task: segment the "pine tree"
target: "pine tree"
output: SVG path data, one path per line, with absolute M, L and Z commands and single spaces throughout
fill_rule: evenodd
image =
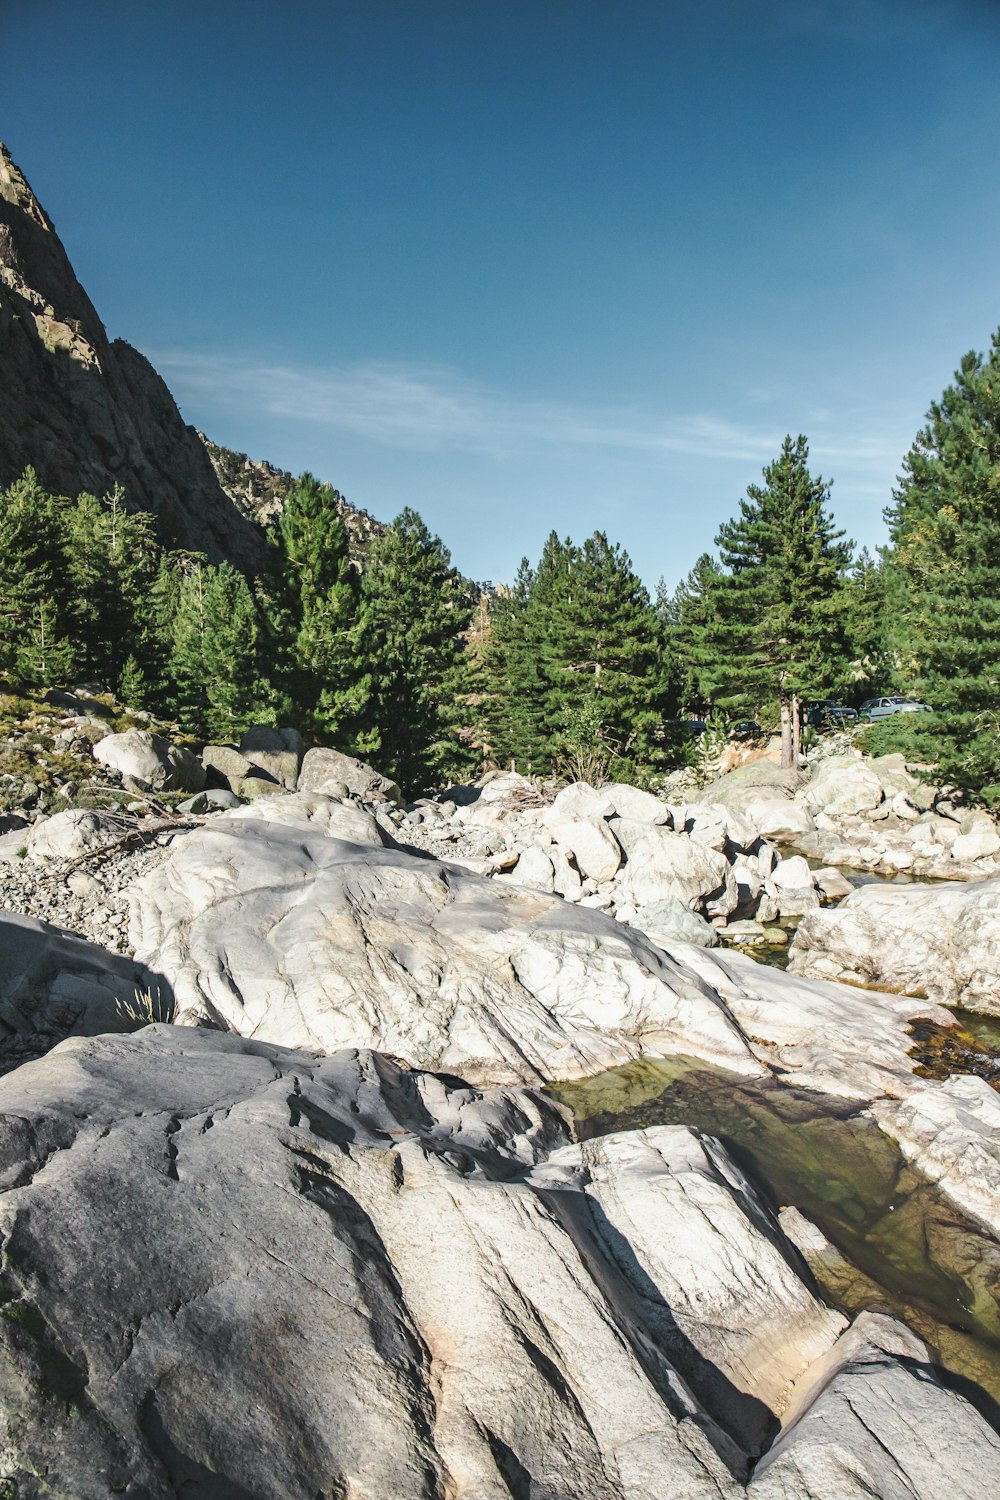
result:
M 67 593 L 61 539 L 61 505 L 41 485 L 30 467 L 21 478 L 0 493 L 0 674 L 29 682 L 68 680 L 72 671 L 74 654 L 67 637 Z
M 122 490 L 116 489 L 102 500 L 86 492 L 62 509 L 62 526 L 65 579 L 69 598 L 68 629 L 77 658 L 77 673 L 109 690 L 117 692 L 127 657 L 143 653 L 143 615 L 160 556 L 151 514 L 129 514 L 124 508 Z
M 198 562 L 180 576 L 169 666 L 173 687 L 173 703 L 183 727 L 222 740 L 237 738 L 250 723 L 259 722 L 261 689 L 257 673 L 257 618 L 253 598 L 244 576 L 226 562 L 215 568 Z
M 662 721 L 668 689 L 661 632 L 647 590 L 635 574 L 627 553 L 598 531 L 574 555 L 567 576 L 568 587 L 559 599 L 564 615 L 560 631 L 562 656 L 557 681 L 566 700 L 561 712 L 560 747 L 572 755 L 578 752 L 582 732 L 597 741 L 592 749 L 620 774 L 650 765 L 655 754 L 654 736 Z
M 551 533 L 536 569 L 523 561 L 514 587 L 492 601 L 493 647 L 489 661 L 493 726 L 502 759 L 511 759 L 520 769 L 544 772 L 559 766 L 578 772 L 588 765 L 592 774 L 639 775 L 657 755 L 654 741 L 670 694 L 669 660 L 659 619 L 625 552 L 599 531 L 580 547 Z
M 497 592 L 490 601 L 492 641 L 486 664 L 490 718 L 496 757 L 503 763 L 511 762 L 523 771 L 546 771 L 551 767 L 555 727 L 565 704 L 560 684 L 560 665 L 564 653 L 561 633 L 562 611 L 556 600 L 564 597 L 575 548 L 552 532 L 547 539 L 537 569 L 523 558 L 512 589 Z
M 362 582 L 362 650 L 373 678 L 367 728 L 355 733 L 354 750 L 369 755 L 410 794 L 426 790 L 469 769 L 475 758 L 462 739 L 463 717 L 468 719 L 463 638 L 472 614 L 472 600 L 469 588 L 452 567 L 449 554 L 416 513 L 407 508 L 371 546 Z
M 924 728 L 932 750 L 950 775 L 961 777 L 977 791 L 992 787 L 991 797 L 1000 797 L 1000 525 L 1000 329 L 985 356 L 969 352 L 939 401 L 932 403 L 927 418 L 903 464 L 903 472 L 886 515 L 893 547 L 887 568 L 891 623 L 890 642 L 904 684 L 939 711 L 935 723 Z
M 889 615 L 886 569 L 882 558 L 873 558 L 867 548 L 863 548 L 852 564 L 845 586 L 847 629 L 855 697 L 864 697 L 873 692 L 891 690 L 896 675 L 888 642 Z
M 287 495 L 260 588 L 267 624 L 269 674 L 283 706 L 306 727 L 340 744 L 356 734 L 365 718 L 372 682 L 362 655 L 359 574 L 349 556 L 346 531 L 339 516 L 335 491 L 305 472 Z
M 672 597 L 664 601 L 661 609 L 669 651 L 676 662 L 677 680 L 676 692 L 679 702 L 686 710 L 699 716 L 710 711 L 712 698 L 711 681 L 703 681 L 703 665 L 699 644 L 710 630 L 714 616 L 715 588 L 721 576 L 721 571 L 715 559 L 706 552 L 697 561 L 687 576 L 677 587 Z
M 844 579 L 851 553 L 827 512 L 830 484 L 809 474 L 807 439 L 788 436 L 777 459 L 764 469 L 762 486 L 750 485 L 737 518 L 723 524 L 716 539 L 722 567 L 706 592 L 704 616 L 692 633 L 693 653 L 699 681 L 717 707 L 732 710 L 760 709 L 770 700 L 779 702 L 783 733 L 783 764 L 794 763 L 793 731 L 797 729 L 796 701 L 800 695 L 820 696 L 836 690 L 849 674 L 849 652 L 846 636 Z

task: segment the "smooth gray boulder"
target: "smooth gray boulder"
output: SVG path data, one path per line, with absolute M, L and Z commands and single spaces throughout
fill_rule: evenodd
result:
M 561 788 L 550 805 L 542 814 L 542 821 L 548 825 L 573 820 L 602 818 L 611 816 L 615 810 L 614 803 L 607 787 L 595 788 L 585 781 L 575 781 Z
M 297 782 L 297 790 L 323 793 L 333 787 L 346 787 L 348 792 L 366 801 L 387 801 L 399 803 L 402 799 L 400 789 L 396 784 L 367 764 L 332 749 L 318 747 L 305 752 Z
M 677 896 L 662 898 L 641 908 L 629 920 L 629 926 L 642 932 L 658 947 L 668 948 L 675 943 L 691 943 L 704 947 L 715 947 L 719 941 L 718 931 L 699 914 L 693 911 Z
M 691 909 L 709 915 L 728 915 L 738 904 L 738 890 L 731 864 L 725 855 L 683 834 L 653 826 L 629 851 L 629 859 L 617 883 L 620 899 L 639 908 L 669 897 L 676 897 Z
M 811 1373 L 801 1405 L 788 1414 L 784 1431 L 756 1467 L 749 1493 L 761 1500 L 938 1500 L 968 1500 L 994 1492 L 1000 1472 L 1000 1438 L 965 1401 L 945 1395 L 935 1381 L 927 1348 L 897 1321 L 864 1312 Z
M 920 1347 L 887 1319 L 842 1336 L 843 1319 L 814 1299 L 777 1221 L 716 1141 L 677 1127 L 571 1145 L 558 1112 L 537 1096 L 500 1089 L 485 1093 L 354 1050 L 326 1058 L 209 1032 L 154 1026 L 133 1037 L 74 1040 L 0 1081 L 0 1227 L 4 1249 L 0 1360 L 0 1480 L 14 1494 L 100 1500 L 117 1493 L 153 1500 L 303 1500 L 303 1496 L 492 1500 L 549 1495 L 564 1500 L 810 1500 L 983 1499 L 992 1494 L 998 1440 L 973 1409 L 914 1360 Z M 781 1409 L 797 1418 L 771 1451 Z
M 982 881 L 921 884 L 870 884 L 856 888 L 838 907 L 810 912 L 799 926 L 791 948 L 790 967 L 795 973 L 882 988 L 962 1006 L 990 1014 L 1000 1014 L 1000 878 Z
M 204 794 L 208 805 L 212 808 L 222 810 L 234 809 L 242 805 L 240 799 L 233 791 L 223 788 L 208 788 Z
M 238 797 L 245 801 L 251 801 L 281 797 L 288 795 L 282 783 L 262 772 L 256 772 L 231 783 L 231 788 Z
M 759 758 L 729 772 L 704 788 L 697 799 L 702 802 L 722 804 L 742 813 L 749 802 L 763 798 L 791 800 L 807 780 L 802 773 L 793 769 L 782 769 L 773 759 Z
M 571 819 L 555 821 L 549 825 L 553 839 L 563 852 L 572 856 L 582 876 L 601 884 L 611 880 L 619 869 L 622 861 L 622 849 L 607 823 L 599 818 Z
M 798 802 L 769 795 L 755 795 L 746 799 L 743 808 L 744 814 L 761 836 L 783 843 L 793 843 L 815 833 L 816 827 L 812 814 L 807 807 Z
M 544 891 L 550 893 L 555 890 L 555 865 L 548 851 L 534 844 L 521 853 L 511 871 L 498 877 L 502 881 Z
M 984 812 L 977 811 L 963 818 L 959 837 L 953 841 L 951 848 L 952 857 L 956 860 L 974 860 L 995 855 L 1000 851 L 1000 832 L 994 819 Z
M 195 793 L 205 789 L 206 771 L 200 760 L 184 747 L 175 745 L 153 733 L 132 728 L 122 733 L 108 735 L 95 744 L 92 753 L 96 760 L 149 789 L 156 791 L 178 790 Z
M 217 781 L 223 781 L 229 786 L 250 775 L 252 771 L 252 765 L 249 759 L 232 746 L 209 744 L 204 747 L 201 753 L 201 759 L 208 777 Z
M 300 827 L 351 843 L 381 847 L 390 841 L 373 814 L 355 803 L 311 792 L 296 792 L 284 796 L 278 801 L 256 801 L 232 810 L 226 816 L 236 821 L 263 820 L 272 825 Z
M 651 793 L 631 785 L 622 783 L 612 783 L 601 789 L 611 803 L 616 816 L 636 822 L 654 825 L 670 825 L 670 810 L 665 802 Z

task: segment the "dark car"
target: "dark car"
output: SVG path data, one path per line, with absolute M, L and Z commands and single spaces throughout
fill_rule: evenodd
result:
M 661 732 L 662 737 L 668 742 L 674 744 L 698 739 L 707 732 L 707 722 L 699 719 L 673 719 L 664 721 Z
M 730 728 L 729 733 L 730 739 L 738 741 L 750 741 L 764 738 L 764 732 L 761 726 L 754 721 L 744 720 L 735 722 Z
M 856 722 L 859 716 L 857 710 L 830 699 L 814 700 L 807 704 L 804 715 L 805 722 L 814 728 L 839 727 Z

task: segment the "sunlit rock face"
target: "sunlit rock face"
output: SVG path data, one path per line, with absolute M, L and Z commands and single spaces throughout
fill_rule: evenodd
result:
M 0 1225 L 4 1250 L 0 1358 L 0 1473 L 22 1495 L 265 1496 L 492 1497 L 555 1495 L 587 1500 L 733 1500 L 748 1493 L 769 1497 L 987 1497 L 1000 1446 L 977 1412 L 934 1380 L 920 1345 L 887 1319 L 845 1326 L 803 1283 L 799 1258 L 766 1207 L 716 1141 L 680 1127 L 572 1144 L 563 1118 L 538 1096 L 499 1088 L 485 1093 L 354 1050 L 327 1058 L 199 1030 L 155 1026 L 136 1036 L 71 1041 L 0 1082 Z
M 811 913 L 799 927 L 791 952 L 790 967 L 798 973 L 891 989 L 960 1005 L 1000 1016 L 1000 878 L 961 884 L 924 885 L 868 885 L 853 891 L 837 908 Z
M 214 1024 L 268 1041 L 329 1051 L 344 1046 L 373 1046 L 414 1066 L 449 1070 L 476 1082 L 529 1082 L 598 1072 L 646 1052 L 691 1051 L 750 1075 L 761 1071 L 741 1032 L 711 988 L 679 960 L 600 912 L 573 906 L 555 895 L 505 886 L 425 856 L 353 842 L 358 810 L 309 793 L 279 801 L 280 822 L 270 818 L 270 804 L 254 816 L 227 814 L 177 841 L 168 860 L 136 888 L 133 934 L 137 955 L 173 993 L 180 1022 Z

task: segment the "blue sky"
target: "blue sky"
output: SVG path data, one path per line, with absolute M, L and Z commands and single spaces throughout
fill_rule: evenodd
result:
M 551 529 L 581 539 L 598 527 L 626 546 L 648 584 L 683 576 L 789 432 L 808 435 L 815 469 L 832 480 L 836 519 L 859 542 L 876 545 L 902 454 L 966 349 L 984 348 L 1000 320 L 1000 4 L 991 0 L 417 0 L 0 0 L 5 59 L 0 133 L 49 212 L 107 327 L 151 356 L 189 420 L 218 441 L 296 471 L 309 468 L 381 519 L 415 506 L 470 576 L 505 580 Z

